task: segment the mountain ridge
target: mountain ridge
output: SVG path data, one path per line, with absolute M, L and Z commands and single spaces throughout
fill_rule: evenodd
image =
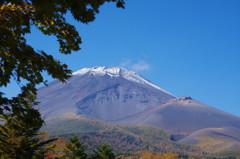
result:
M 125 116 L 137 113 L 165 102 L 176 97 L 170 94 L 146 80 L 136 73 L 120 68 L 112 67 L 108 68 L 104 67 L 95 67 L 93 68 L 85 69 L 75 72 L 71 78 L 64 84 L 57 81 L 50 83 L 48 87 L 43 87 L 38 90 L 38 101 L 40 102 L 39 106 L 43 115 L 44 119 L 46 119 L 51 116 L 58 116 L 66 113 L 70 113 L 80 114 L 92 118 L 106 121 L 121 118 Z M 108 73 L 111 72 L 111 77 Z
M 176 98 L 169 101 L 158 106 L 151 108 L 147 110 L 119 120 L 113 121 L 111 122 L 115 124 L 139 125 L 150 125 L 166 129 L 174 133 L 187 134 L 187 135 L 192 133 L 203 128 L 209 128 L 214 127 L 214 128 L 231 126 L 240 128 L 240 117 L 231 114 L 209 106 L 201 103 L 193 99 L 189 96 L 183 96 L 185 97 Z
M 66 120 L 74 120 L 79 117 L 109 122 L 113 124 L 117 124 L 135 126 L 149 125 L 170 131 L 172 134 L 172 140 L 184 143 L 202 145 L 211 145 L 210 151 L 216 152 L 228 147 L 233 148 L 235 144 L 239 148 L 240 141 L 234 139 L 240 138 L 240 135 L 234 131 L 240 132 L 240 117 L 227 113 L 202 103 L 193 99 L 189 96 L 180 97 L 176 97 L 137 74 L 122 68 L 114 67 L 95 67 L 91 68 L 86 68 L 73 73 L 73 76 L 64 84 L 57 81 L 51 82 L 48 87 L 43 87 L 38 90 L 38 97 L 37 99 L 40 103 L 38 107 L 48 125 L 50 120 L 59 119 L 66 125 Z M 215 145 L 207 141 L 214 141 Z M 100 132 L 95 132 L 98 137 Z
M 140 75 L 132 71 L 125 69 L 121 67 L 100 67 L 96 66 L 92 68 L 84 68 L 73 73 L 72 75 L 78 76 L 85 75 L 83 74 L 89 73 L 93 75 L 109 75 L 111 77 L 122 77 L 128 80 L 139 83 L 143 84 L 147 84 L 156 88 L 160 90 L 173 96 L 175 96 L 163 89 L 149 81 L 145 79 Z

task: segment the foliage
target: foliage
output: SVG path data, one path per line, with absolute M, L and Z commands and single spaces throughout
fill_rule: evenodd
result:
M 82 145 L 77 136 L 74 136 L 69 139 L 69 144 L 68 142 L 65 149 L 64 150 L 64 154 L 65 152 L 64 158 L 69 159 L 85 159 L 87 158 L 87 154 L 86 154 L 84 146 Z
M 220 137 L 212 136 L 208 136 L 204 137 L 199 137 L 197 138 L 198 140 L 197 146 L 199 147 L 206 152 L 211 152 L 210 158 L 211 156 L 215 157 L 219 157 L 217 156 L 224 157 L 240 157 L 240 145 L 238 141 L 236 140 L 234 140 L 228 136 L 218 136 Z
M 157 153 L 161 153 L 170 152 L 178 154 L 182 154 L 194 156 L 198 156 L 202 154 L 202 151 L 197 147 L 176 142 L 170 140 L 171 134 L 159 128 L 154 127 L 150 126 L 130 126 L 114 125 L 100 121 L 83 118 L 82 117 L 76 118 L 76 117 L 71 119 L 63 118 L 58 118 L 47 122 L 47 124 L 41 129 L 44 131 L 49 131 L 52 136 L 56 136 L 69 137 L 74 134 L 78 135 L 84 145 L 87 151 L 94 149 L 100 144 L 107 143 L 111 143 L 111 145 L 117 153 L 115 154 L 125 154 L 134 151 L 143 150 L 147 149 Z
M 113 150 L 113 148 L 106 144 L 99 145 L 96 150 L 93 150 L 94 154 L 92 155 L 92 159 L 114 159 L 115 157 L 114 153 L 112 152 Z
M 3 108 L 7 109 L 13 103 L 25 101 L 27 96 L 30 94 L 36 94 L 36 84 L 46 83 L 42 74 L 45 70 L 51 77 L 64 81 L 70 77 L 71 73 L 66 64 L 63 64 L 59 61 L 55 59 L 52 55 L 48 54 L 42 50 L 35 50 L 32 46 L 28 45 L 24 35 L 31 33 L 31 27 L 34 26 L 45 35 L 56 37 L 59 44 L 59 52 L 65 54 L 70 54 L 71 52 L 80 50 L 81 39 L 75 27 L 66 21 L 65 16 L 67 13 L 71 13 L 75 20 L 84 23 L 88 23 L 94 20 L 96 15 L 99 11 L 100 6 L 107 2 L 115 2 L 117 7 L 124 8 L 124 0 L 101 0 L 97 1 L 93 0 L 88 0 L 84 1 L 78 0 L 67 0 L 69 1 L 55 0 L 44 1 L 42 0 L 1 0 L 0 3 L 0 68 L 0 87 L 7 86 L 13 78 L 18 83 L 21 88 L 21 92 L 16 98 L 10 99 L 4 97 L 4 92 L 0 92 L 0 113 L 2 113 Z
M 178 155 L 170 153 L 166 153 L 164 154 L 163 154 L 159 157 L 162 159 L 178 159 Z
M 180 159 L 177 154 L 169 153 L 158 154 L 158 153 L 156 154 L 148 150 L 144 150 L 135 152 L 130 156 L 121 156 L 121 159 Z
M 52 149 L 54 145 L 47 145 L 56 139 L 52 139 L 41 141 L 39 136 L 45 133 L 38 133 L 39 129 L 41 128 L 44 123 L 39 112 L 28 104 L 27 104 L 20 107 L 16 106 L 10 112 L 0 115 L 1 122 L 0 129 L 0 156 L 4 159 L 26 159 L 39 158 L 43 158 L 45 153 Z M 28 99 L 31 101 L 33 99 Z
M 236 147 L 238 146 L 236 145 L 233 146 L 237 149 L 227 149 L 221 150 L 210 155 L 209 154 L 209 158 L 216 158 L 227 159 L 231 159 L 229 158 L 234 159 L 240 159 L 240 149 Z
M 3 92 L 0 91 L 0 117 L 1 121 L 0 130 L 0 154 L 2 158 L 22 158 L 26 159 L 31 158 L 35 155 L 38 159 L 46 150 L 40 148 L 54 140 L 48 140 L 41 143 L 37 132 L 44 123 L 38 111 L 31 106 L 29 102 L 34 102 L 37 92 L 36 85 L 43 83 L 47 86 L 47 82 L 43 76 L 43 72 L 47 72 L 50 76 L 63 82 L 71 76 L 71 72 L 66 65 L 57 60 L 50 54 L 48 54 L 42 50 L 35 50 L 32 46 L 28 45 L 24 35 L 31 33 L 31 27 L 35 27 L 45 35 L 56 37 L 59 44 L 59 52 L 65 54 L 70 54 L 71 52 L 80 50 L 81 38 L 75 27 L 66 21 L 65 16 L 68 13 L 72 14 L 75 20 L 84 23 L 92 22 L 99 11 L 100 6 L 107 2 L 115 2 L 117 7 L 124 8 L 124 0 L 88 0 L 84 1 L 78 0 L 70 0 L 66 1 L 60 0 L 51 0 L 47 1 L 39 0 L 0 0 L 0 83 L 0 87 L 7 87 L 13 78 L 21 88 L 21 92 L 16 97 L 10 98 L 5 97 Z M 29 101 L 29 96 L 34 97 Z

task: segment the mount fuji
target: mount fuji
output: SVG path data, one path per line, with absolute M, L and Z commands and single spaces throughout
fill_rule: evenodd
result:
M 113 124 L 124 125 L 148 125 L 164 129 L 170 131 L 173 135 L 173 140 L 189 144 L 211 145 L 211 149 L 215 149 L 219 150 L 229 148 L 229 149 L 238 147 L 240 150 L 240 118 L 207 105 L 195 100 L 188 96 L 178 98 L 134 72 L 128 70 L 123 68 L 115 67 L 94 67 L 92 68 L 85 68 L 73 73 L 71 78 L 65 83 L 57 81 L 52 82 L 46 87 L 39 88 L 37 101 L 41 103 L 38 106 L 44 119 L 50 129 L 52 123 L 59 125 L 59 122 L 70 119 L 82 120 L 83 118 L 91 120 L 99 120 Z M 75 125 L 70 129 L 73 130 L 79 126 Z M 62 127 L 69 127 L 66 124 Z
M 85 68 L 73 73 L 73 75 L 65 84 L 58 81 L 55 81 L 49 84 L 48 87 L 43 87 L 38 90 L 38 101 L 40 102 L 39 107 L 44 119 L 52 118 L 64 115 L 73 116 L 83 116 L 95 119 L 107 121 L 120 119 L 143 111 L 166 102 L 176 97 L 142 77 L 137 73 L 118 67 L 95 67 L 91 68 Z

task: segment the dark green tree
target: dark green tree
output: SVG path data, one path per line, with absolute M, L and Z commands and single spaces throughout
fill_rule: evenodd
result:
M 52 139 L 44 141 L 40 141 L 40 135 L 45 134 L 37 132 L 42 126 L 44 122 L 41 118 L 40 112 L 32 107 L 30 103 L 26 104 L 21 106 L 17 105 L 12 105 L 17 108 L 11 112 L 7 112 L 4 114 L 0 115 L 1 122 L 0 127 L 0 153 L 1 159 L 26 159 L 39 158 L 43 158 L 45 153 L 52 147 L 47 145 L 56 139 Z M 35 98 L 28 100 L 31 101 Z
M 78 51 L 82 42 L 78 32 L 75 27 L 66 21 L 65 16 L 68 13 L 72 14 L 75 20 L 82 23 L 88 23 L 95 20 L 95 16 L 99 11 L 100 6 L 107 2 L 115 2 L 117 7 L 124 8 L 124 0 L 0 0 L 0 87 L 7 87 L 13 78 L 17 82 L 21 89 L 20 93 L 16 97 L 10 98 L 5 97 L 4 92 L 0 91 L 0 117 L 1 121 L 0 126 L 0 156 L 3 158 L 20 158 L 28 159 L 41 152 L 40 148 L 49 142 L 41 142 L 37 136 L 39 135 L 37 132 L 43 124 L 39 111 L 33 108 L 29 103 L 29 96 L 36 96 L 37 92 L 36 85 L 43 83 L 47 86 L 47 82 L 43 76 L 43 72 L 47 72 L 50 76 L 63 82 L 67 80 L 71 76 L 71 72 L 66 65 L 55 59 L 52 55 L 45 52 L 40 48 L 36 50 L 26 42 L 25 35 L 31 33 L 31 28 L 35 27 L 41 31 L 44 35 L 55 36 L 59 44 L 59 52 L 65 54 L 69 54 L 73 51 Z M 34 102 L 35 98 L 31 98 L 30 102 Z
M 93 151 L 92 159 L 115 159 L 115 156 L 113 152 L 113 148 L 106 144 L 101 144 L 103 145 L 98 146 L 96 150 Z
M 85 151 L 84 145 L 82 145 L 78 137 L 76 135 L 74 136 L 69 139 L 69 143 L 67 143 L 66 148 L 64 150 L 65 155 L 64 156 L 65 159 L 86 159 L 87 157 L 87 153 Z

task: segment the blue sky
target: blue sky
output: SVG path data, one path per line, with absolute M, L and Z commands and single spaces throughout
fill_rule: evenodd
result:
M 81 46 L 82 50 L 69 55 L 61 55 L 58 51 L 58 44 L 55 38 L 42 35 L 34 29 L 32 34 L 27 36 L 28 42 L 37 49 L 46 51 L 52 54 L 58 59 L 68 64 L 74 72 L 85 67 L 104 66 L 119 66 L 136 71 L 149 80 L 178 97 L 189 95 L 193 98 L 214 107 L 236 115 L 240 116 L 240 27 L 240 0 L 147 0 L 137 0 L 139 1 L 128 0 L 126 3 L 126 9 L 116 9 L 113 3 L 106 4 L 101 8 L 100 13 L 95 21 L 86 25 L 75 22 L 69 15 L 67 20 L 76 26 L 82 38 L 83 43 Z M 10 94 L 16 93 L 12 86 L 7 92 Z

